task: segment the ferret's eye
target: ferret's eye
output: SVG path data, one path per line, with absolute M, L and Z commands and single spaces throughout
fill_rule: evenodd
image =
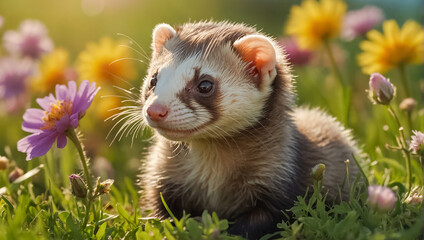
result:
M 198 92 L 203 94 L 207 94 L 207 93 L 211 92 L 211 91 L 213 88 L 213 83 L 211 81 L 205 80 L 201 82 L 200 82 L 198 86 L 197 87 Z
M 157 81 L 157 76 L 158 74 L 156 73 L 154 74 L 153 74 L 151 79 L 150 82 L 150 88 L 152 88 L 156 86 L 158 79 Z

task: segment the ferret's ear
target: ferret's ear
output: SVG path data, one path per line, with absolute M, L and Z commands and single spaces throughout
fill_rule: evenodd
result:
M 168 40 L 176 35 L 176 31 L 168 24 L 163 23 L 156 25 L 156 26 L 153 31 L 153 41 L 152 46 L 154 51 L 159 53 L 162 49 L 167 40 Z
M 233 46 L 240 55 L 243 61 L 249 64 L 249 73 L 255 76 L 257 80 L 256 84 L 258 87 L 271 83 L 277 74 L 276 69 L 276 53 L 273 45 L 269 39 L 263 36 L 259 35 L 248 35 L 234 42 Z

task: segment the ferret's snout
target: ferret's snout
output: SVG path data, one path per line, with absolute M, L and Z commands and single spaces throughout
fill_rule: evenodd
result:
M 162 121 L 167 117 L 169 110 L 169 108 L 164 105 L 158 103 L 154 103 L 148 107 L 146 111 L 148 115 L 151 120 L 156 122 L 158 121 Z

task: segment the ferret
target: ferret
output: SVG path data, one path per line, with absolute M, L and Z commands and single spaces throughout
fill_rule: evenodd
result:
M 351 155 L 359 153 L 355 142 L 348 131 L 341 124 L 321 110 L 295 106 L 296 97 L 289 63 L 283 51 L 274 40 L 251 27 L 241 24 L 209 21 L 190 23 L 174 28 L 167 24 L 159 24 L 153 29 L 152 57 L 141 91 L 142 114 L 143 120 L 153 131 L 153 144 L 149 150 L 140 178 L 142 190 L 141 204 L 144 208 L 153 210 L 152 216 L 163 219 L 169 216 L 161 201 L 160 192 L 174 215 L 179 218 L 185 213 L 199 217 L 204 210 L 217 213 L 219 217 L 227 219 L 232 223 L 228 230 L 230 234 L 240 235 L 249 239 L 255 239 L 277 230 L 276 225 L 284 219 L 283 211 L 292 207 L 297 196 L 305 194 L 307 188 L 312 185 L 311 169 L 320 162 L 327 166 L 322 184 L 328 192 L 328 199 L 336 199 L 346 174 L 345 160 L 350 159 L 349 178 L 352 183 L 359 171 Z M 343 198 L 348 199 L 348 187 L 341 189 Z

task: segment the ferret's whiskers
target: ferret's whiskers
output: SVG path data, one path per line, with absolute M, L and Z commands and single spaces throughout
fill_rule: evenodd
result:
M 128 129 L 129 126 L 131 126 L 131 124 L 135 123 L 138 118 L 138 116 L 137 116 L 132 113 L 124 117 L 117 122 L 119 122 L 123 120 L 123 119 L 127 119 L 124 124 L 120 127 L 113 140 L 111 141 L 114 142 L 117 137 L 119 137 L 118 140 L 119 141 L 121 140 L 125 133 Z
M 112 87 L 119 90 L 123 92 L 129 97 L 133 98 L 134 99 L 138 99 L 138 98 L 140 94 L 138 88 L 132 87 L 129 89 L 128 90 L 118 86 L 114 85 Z M 132 92 L 134 90 L 137 92 Z
M 127 45 L 122 44 L 118 46 L 123 47 L 124 47 L 128 48 L 132 50 L 138 54 L 142 57 L 147 61 L 151 61 L 150 60 L 146 55 L 145 52 L 143 51 L 144 53 L 143 53 L 132 47 Z M 144 63 L 147 63 L 143 61 L 141 61 Z
M 121 122 L 126 119 L 130 117 L 128 113 L 129 112 L 120 112 L 118 113 L 113 115 L 104 121 L 111 119 L 114 121 L 116 118 L 123 117 L 117 121 L 112 127 L 106 137 L 106 140 L 109 137 L 112 132 L 119 124 Z M 113 142 L 116 137 L 116 134 L 114 138 L 112 141 L 113 144 Z
M 126 58 L 120 58 L 113 61 L 108 64 L 111 65 L 117 62 L 124 60 L 133 60 L 137 62 L 145 63 L 143 60 L 136 58 L 124 57 Z
M 132 38 L 125 34 L 121 33 L 117 33 L 117 35 L 125 37 L 129 39 L 131 44 L 135 44 L 145 55 L 146 56 L 148 56 L 144 49 L 141 47 L 142 46 L 138 44 L 137 41 L 136 41 Z M 147 60 L 149 60 L 148 57 Z

